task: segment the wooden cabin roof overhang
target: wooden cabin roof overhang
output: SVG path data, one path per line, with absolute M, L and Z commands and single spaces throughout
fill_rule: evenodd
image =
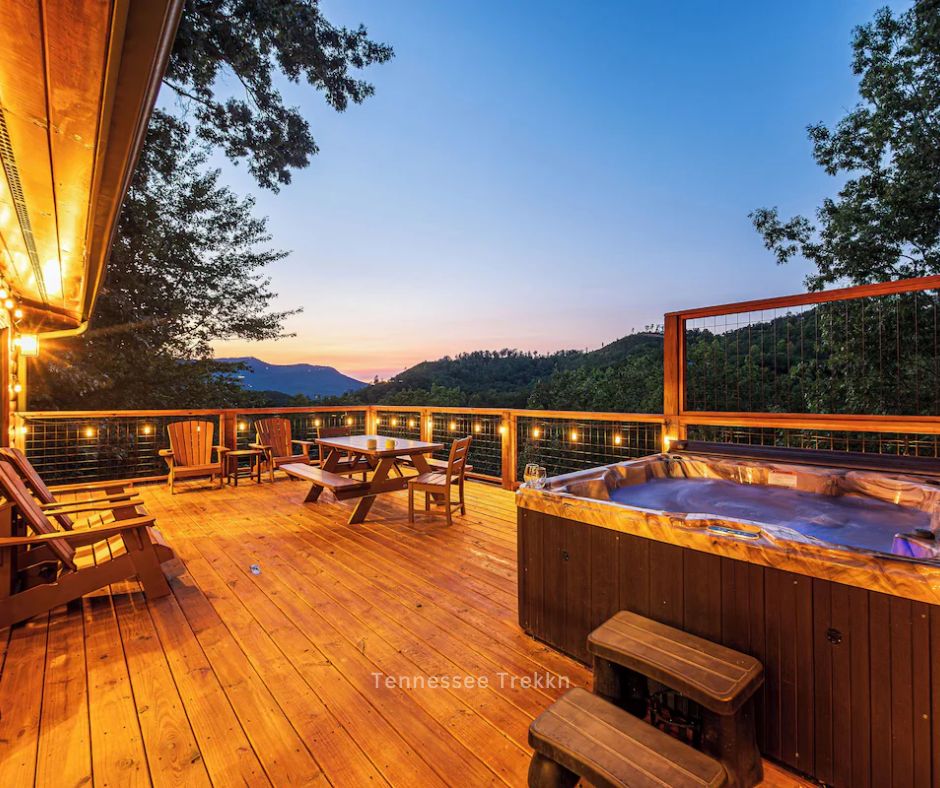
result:
M 66 3 L 47 0 L 13 0 L 5 5 L 0 32 L 0 270 L 24 314 L 21 328 L 35 333 L 82 330 L 92 312 L 103 277 L 122 202 L 128 188 L 170 52 L 183 4 L 182 0 L 78 0 Z

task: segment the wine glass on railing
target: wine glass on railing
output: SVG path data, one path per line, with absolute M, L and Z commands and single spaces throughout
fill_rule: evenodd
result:
M 525 465 L 524 474 L 524 483 L 526 487 L 534 487 L 538 476 L 538 464 L 534 463 L 529 463 Z

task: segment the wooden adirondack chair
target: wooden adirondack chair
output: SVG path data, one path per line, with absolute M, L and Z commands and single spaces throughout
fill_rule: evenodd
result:
M 472 439 L 472 435 L 452 441 L 447 467 L 445 471 L 432 471 L 410 478 L 408 482 L 409 500 L 409 521 L 414 523 L 414 493 L 425 492 L 425 511 L 429 511 L 431 502 L 444 506 L 447 524 L 452 525 L 452 510 L 459 507 L 461 514 L 466 515 L 464 492 L 464 481 L 467 465 L 466 461 Z M 458 499 L 451 502 L 451 491 L 455 485 L 458 490 Z
M 10 447 L 0 447 L 0 459 L 5 460 L 12 465 L 43 509 L 52 509 L 63 505 L 58 501 L 56 496 L 49 488 L 21 449 Z M 103 483 L 87 485 L 78 484 L 59 487 L 57 492 L 71 494 L 89 494 L 93 497 L 84 497 L 81 503 L 104 503 L 125 501 L 134 495 L 133 491 L 126 490 L 123 484 Z M 64 530 L 73 530 L 73 519 L 67 514 L 52 514 L 54 518 Z
M 274 482 L 274 471 L 282 465 L 290 463 L 310 463 L 309 452 L 310 446 L 316 445 L 314 441 L 296 439 L 292 439 L 290 420 L 285 418 L 268 418 L 257 420 L 254 424 L 256 432 L 256 442 L 249 447 L 263 450 L 270 480 Z M 294 449 L 295 444 L 301 447 L 301 452 L 297 453 Z
M 223 482 L 223 472 L 224 454 L 230 449 L 212 443 L 214 424 L 208 421 L 171 422 L 167 427 L 171 449 L 163 449 L 158 452 L 166 461 L 169 469 L 168 482 L 171 493 L 175 493 L 175 483 L 177 479 L 203 477 L 218 478 L 220 488 Z M 214 451 L 217 459 L 211 459 Z
M 167 595 L 171 590 L 159 564 L 174 557 L 172 550 L 164 543 L 155 529 L 153 517 L 141 514 L 137 507 L 140 499 L 131 498 L 122 502 L 60 504 L 57 510 L 43 510 L 34 499 L 13 466 L 0 460 L 0 490 L 7 501 L 0 509 L 0 629 L 45 612 L 107 585 L 135 577 L 140 581 L 146 594 L 152 598 Z M 56 511 L 67 514 L 82 512 L 110 512 L 114 519 L 92 527 L 76 527 L 69 531 L 57 529 L 49 516 Z M 13 511 L 24 522 L 31 535 L 14 534 L 11 525 Z

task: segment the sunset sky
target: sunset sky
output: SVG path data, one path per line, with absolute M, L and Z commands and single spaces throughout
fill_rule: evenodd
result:
M 270 362 L 328 364 L 361 379 L 389 376 L 416 362 L 468 350 L 510 347 L 544 351 L 598 346 L 661 318 L 667 310 L 800 291 L 806 267 L 776 267 L 746 216 L 756 206 L 779 205 L 783 213 L 809 212 L 838 185 L 813 164 L 804 127 L 813 121 L 835 122 L 856 101 L 849 43 L 853 26 L 868 21 L 881 2 L 796 0 L 786 3 L 722 2 L 441 2 L 437 0 L 330 0 L 321 4 L 333 23 L 366 24 L 372 37 L 394 45 L 395 60 L 367 71 L 377 95 L 339 115 L 306 87 L 282 86 L 288 101 L 304 108 L 322 152 L 277 195 L 257 190 L 244 168 L 223 167 L 235 190 L 256 195 L 258 213 L 268 215 L 275 245 L 293 253 L 270 270 L 280 309 L 304 307 L 288 326 L 296 337 L 266 343 L 218 343 L 219 356 L 254 355 Z

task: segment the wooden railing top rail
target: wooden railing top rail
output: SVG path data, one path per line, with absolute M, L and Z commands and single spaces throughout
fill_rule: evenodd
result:
M 479 408 L 436 406 L 412 406 L 352 405 L 348 406 L 325 406 L 262 408 L 232 408 L 177 410 L 50 411 L 36 411 L 16 412 L 17 416 L 25 419 L 56 418 L 82 419 L 89 418 L 123 418 L 173 416 L 250 415 L 254 413 L 261 414 L 329 412 L 366 412 L 370 411 L 419 413 L 423 411 L 438 413 L 476 415 L 511 415 L 535 418 L 604 421 L 631 421 L 645 423 L 660 423 L 663 419 L 663 414 L 548 410 L 537 410 L 502 408 Z
M 940 418 L 924 416 L 853 414 L 830 414 L 708 411 L 682 411 L 678 420 L 687 425 L 758 427 L 805 430 L 822 430 L 940 434 Z
M 940 289 L 940 275 L 935 275 L 880 283 L 746 301 L 675 311 L 666 313 L 666 317 L 677 317 L 683 320 L 782 308 L 803 305 L 808 305 L 928 290 Z
M 17 416 L 30 419 L 43 418 L 102 418 L 180 416 L 201 416 L 225 414 L 249 415 L 253 413 L 263 414 L 324 412 L 367 412 L 371 406 L 359 405 L 344 406 L 269 407 L 253 408 L 178 409 L 122 410 L 98 411 L 30 411 L 16 412 Z

